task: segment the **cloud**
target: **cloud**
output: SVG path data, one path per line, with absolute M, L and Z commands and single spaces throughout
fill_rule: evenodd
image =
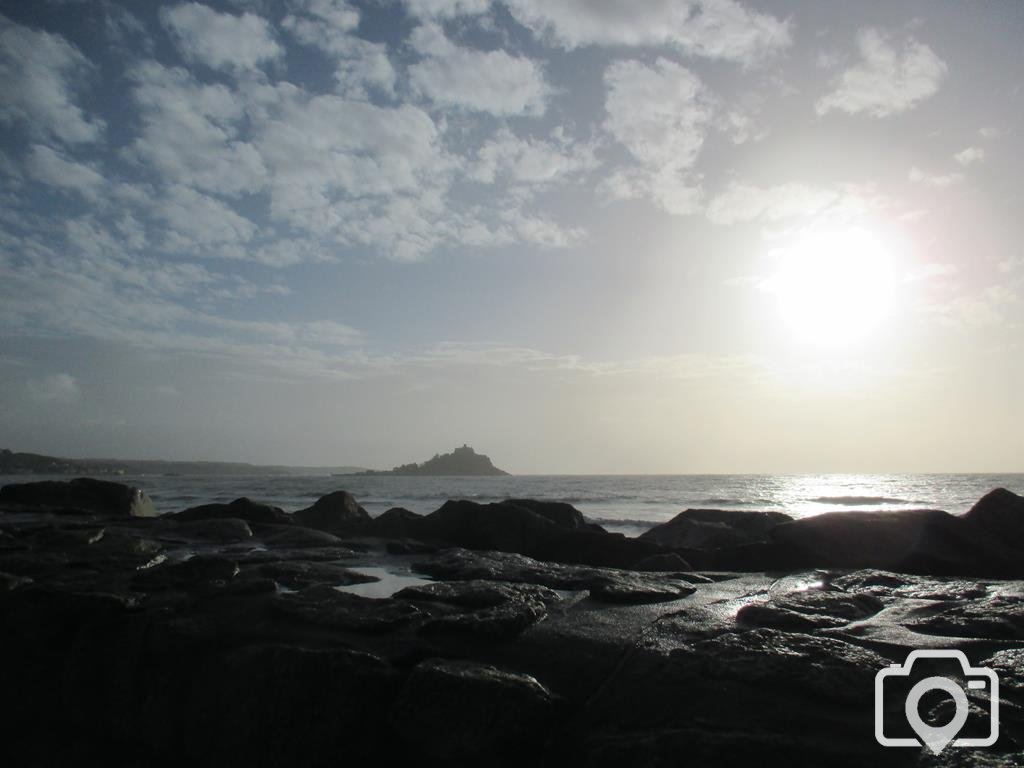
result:
M 756 221 L 762 224 L 774 224 L 795 220 L 816 220 L 820 223 L 824 220 L 831 224 L 848 224 L 862 217 L 870 211 L 883 206 L 887 201 L 876 193 L 870 186 L 854 184 L 817 185 L 798 181 L 765 187 L 734 181 L 708 202 L 705 211 L 707 218 L 715 224 L 726 225 Z
M 104 31 L 108 39 L 117 46 L 127 47 L 136 46 L 148 54 L 152 54 L 154 43 L 145 24 L 126 8 L 113 2 L 105 2 L 101 5 L 104 16 Z
M 239 136 L 240 126 L 245 116 L 245 106 L 241 94 L 222 85 L 201 85 L 183 68 L 168 68 L 149 60 L 129 72 L 134 84 L 134 98 L 139 107 L 142 129 L 125 153 L 145 167 L 158 171 L 164 179 L 210 192 L 233 195 L 256 191 L 263 186 L 267 171 L 257 150 Z
M 177 185 L 170 188 L 165 195 L 154 201 L 153 215 L 167 224 L 164 249 L 189 253 L 203 252 L 242 259 L 245 255 L 240 246 L 252 239 L 256 231 L 256 225 L 218 200 L 188 187 Z
M 285 90 L 270 109 L 255 141 L 270 170 L 270 216 L 318 237 L 331 237 L 342 243 L 377 244 L 390 254 L 422 255 L 444 238 L 438 227 L 448 214 L 445 197 L 451 163 L 441 145 L 439 132 L 430 116 L 414 106 L 384 107 L 331 95 L 312 96 L 295 90 Z
M 840 196 L 838 190 L 797 182 L 791 182 L 770 187 L 761 187 L 739 182 L 732 182 L 727 189 L 712 199 L 707 206 L 706 215 L 713 223 L 725 225 L 751 221 L 775 222 L 787 219 L 812 216 L 834 204 Z
M 410 14 L 416 17 L 426 19 L 449 19 L 461 16 L 475 16 L 483 14 L 489 11 L 491 4 L 491 0 L 405 0 L 405 4 Z
M 78 385 L 74 377 L 66 373 L 57 373 L 38 380 L 31 380 L 27 382 L 28 395 L 34 402 L 46 404 L 66 404 L 74 402 L 79 398 L 80 392 Z
M 700 198 L 698 183 L 691 170 L 701 149 L 714 109 L 713 101 L 698 77 L 687 68 L 660 57 L 651 67 L 637 60 L 618 61 L 609 66 L 604 75 L 607 91 L 605 129 L 639 162 L 639 167 L 618 171 L 604 185 L 605 192 L 615 198 L 649 197 L 668 212 L 682 215 L 695 211 Z
M 71 145 L 98 141 L 106 126 L 101 119 L 88 117 L 76 103 L 75 82 L 84 73 L 91 73 L 94 68 L 90 61 L 60 35 L 33 30 L 15 23 L 0 14 L 0 122 L 23 122 L 35 136 L 53 138 Z
M 909 180 L 914 183 L 937 188 L 945 188 L 953 185 L 963 180 L 963 175 L 959 173 L 939 174 L 931 174 L 924 171 L 915 166 L 911 168 L 908 174 Z
M 978 147 L 970 146 L 959 152 L 954 155 L 955 160 L 962 166 L 967 166 L 977 162 L 981 162 L 986 156 L 985 150 Z
M 318 48 L 335 59 L 335 78 L 343 94 L 354 97 L 366 98 L 366 88 L 376 88 L 389 95 L 393 95 L 397 76 L 387 52 L 387 46 L 382 43 L 374 43 L 360 38 L 354 34 L 360 20 L 359 11 L 344 0 L 301 0 L 290 6 L 292 11 L 280 22 L 300 43 Z
M 843 72 L 833 83 L 834 90 L 817 101 L 815 108 L 819 116 L 835 110 L 852 114 L 865 113 L 874 117 L 884 117 L 907 111 L 937 92 L 947 71 L 947 66 L 930 47 L 908 37 L 899 49 L 879 29 L 867 28 L 859 32 L 857 40 L 861 61 Z
M 507 128 L 503 128 L 484 143 L 477 152 L 477 157 L 468 174 L 471 179 L 482 183 L 493 184 L 500 178 L 514 184 L 522 184 L 534 187 L 560 182 L 597 167 L 599 163 L 595 155 L 595 147 L 592 143 L 571 140 L 561 130 L 554 132 L 550 141 L 518 137 Z
M 503 50 L 483 51 L 461 47 L 450 41 L 438 25 L 429 23 L 416 28 L 411 35 L 411 46 L 426 58 L 408 68 L 411 87 L 436 105 L 475 112 L 485 112 L 498 116 L 543 114 L 551 91 L 540 66 L 528 58 L 510 55 Z
M 546 40 L 568 49 L 589 45 L 674 47 L 686 54 L 752 65 L 788 47 L 791 41 L 788 21 L 781 21 L 770 15 L 750 10 L 734 0 L 647 0 L 631 3 L 597 2 L 590 0 L 505 0 L 516 20 Z
M 186 60 L 202 63 L 214 69 L 239 71 L 257 69 L 262 63 L 282 56 L 284 51 L 276 41 L 270 25 L 261 17 L 248 12 L 238 15 L 217 12 L 207 6 L 195 2 L 160 8 L 160 19 Z
M 26 161 L 26 169 L 32 178 L 45 184 L 59 188 L 74 191 L 89 199 L 96 199 L 100 191 L 106 184 L 104 177 L 90 165 L 70 161 L 54 149 L 41 145 L 33 145 Z

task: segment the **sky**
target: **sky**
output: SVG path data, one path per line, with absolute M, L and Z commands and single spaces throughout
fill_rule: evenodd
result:
M 1024 128 L 1024 2 L 786 2 L 719 0 L 230 0 L 180 3 L 40 0 L 0 4 L 0 447 L 67 456 L 186 459 L 390 467 L 468 443 L 513 473 L 730 473 L 1024 471 L 1024 272 L 1021 133 Z

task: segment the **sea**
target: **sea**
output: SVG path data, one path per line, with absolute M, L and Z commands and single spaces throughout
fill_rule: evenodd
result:
M 831 511 L 857 512 L 928 508 L 963 514 L 984 494 L 999 486 L 1024 495 L 1024 474 L 802 474 L 790 475 L 528 475 L 488 477 L 437 477 L 334 475 L 130 475 L 107 478 L 137 486 L 149 494 L 159 513 L 173 512 L 203 503 L 231 501 L 242 496 L 276 505 L 288 511 L 304 508 L 321 496 L 336 490 L 348 490 L 373 517 L 392 507 L 402 507 L 421 514 L 431 513 L 449 499 L 469 499 L 483 504 L 515 497 L 567 502 L 607 529 L 635 536 L 689 508 L 779 511 L 800 518 Z M 47 479 L 39 475 L 23 476 L 0 476 L 0 484 Z

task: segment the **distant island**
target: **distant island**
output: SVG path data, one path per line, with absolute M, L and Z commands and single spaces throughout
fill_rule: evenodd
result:
M 476 453 L 473 448 L 465 445 L 445 454 L 437 454 L 429 460 L 422 463 L 412 463 L 398 466 L 391 470 L 380 471 L 368 470 L 359 474 L 368 475 L 438 476 L 496 476 L 509 475 L 510 473 L 495 467 L 488 456 Z
M 366 471 L 363 467 L 347 466 L 323 467 L 264 465 L 234 462 L 94 459 L 72 459 L 0 449 L 0 475 L 48 474 L 59 475 L 274 475 L 313 475 L 326 474 L 345 475 L 356 474 Z

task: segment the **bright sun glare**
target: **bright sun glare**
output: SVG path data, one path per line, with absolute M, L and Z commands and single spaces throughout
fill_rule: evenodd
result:
M 891 308 L 895 283 L 890 248 L 873 232 L 860 228 L 807 231 L 780 252 L 781 262 L 773 286 L 785 324 L 794 337 L 805 343 L 820 345 L 838 345 L 862 340 L 883 326 Z

